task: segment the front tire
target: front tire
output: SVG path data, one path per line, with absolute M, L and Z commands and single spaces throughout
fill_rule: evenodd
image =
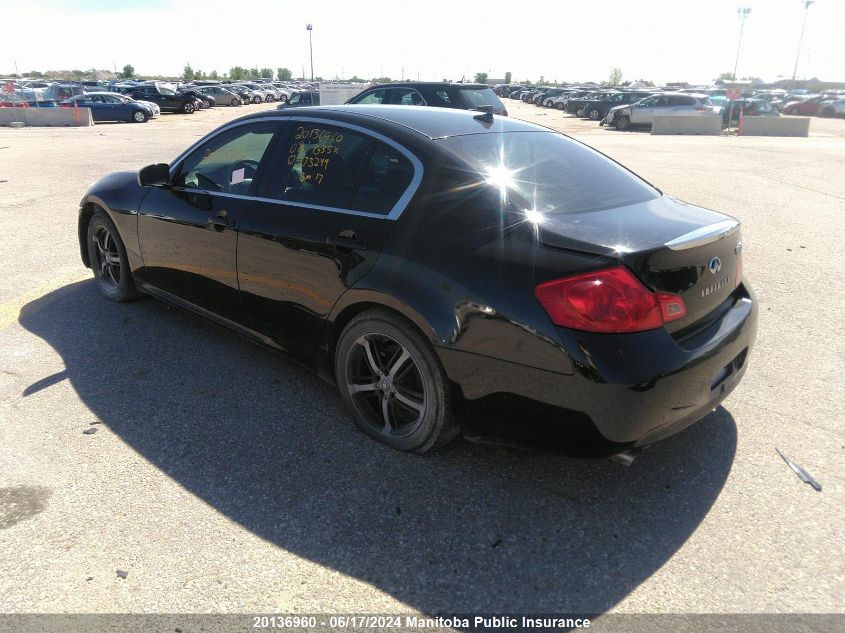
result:
M 255 96 L 253 100 L 254 105 L 255 104 L 259 104 L 262 102 L 262 98 L 259 96 Z
M 614 118 L 614 122 L 615 128 L 619 131 L 624 131 L 629 130 L 631 126 L 630 119 L 628 116 L 620 115 L 616 115 Z
M 285 104 L 289 98 L 284 94 L 280 96 L 279 101 L 281 104 Z
M 129 265 L 125 247 L 115 226 L 109 217 L 103 211 L 97 210 L 89 221 L 87 233 L 87 243 L 89 260 L 99 291 L 110 300 L 117 302 L 126 302 L 137 298 L 141 295 L 136 289 Z
M 240 99 L 238 98 L 233 98 L 230 103 L 231 108 L 232 107 L 239 106 L 241 105 Z
M 145 123 L 148 119 L 147 114 L 142 111 L 138 110 L 133 113 L 133 121 L 137 123 Z
M 337 345 L 335 357 L 335 375 L 341 395 L 352 414 L 357 427 L 368 436 L 396 450 L 421 454 L 437 449 L 450 441 L 457 435 L 458 429 L 454 421 L 454 397 L 451 384 L 432 347 L 412 325 L 389 310 L 375 309 L 363 313 L 352 320 L 343 331 Z
M 185 102 L 184 106 L 183 107 L 183 112 L 186 114 L 191 114 L 195 111 L 195 107 L 193 103 L 191 102 Z
M 590 108 L 588 112 L 587 113 L 589 119 L 595 121 L 599 120 L 601 117 L 601 111 L 597 108 Z

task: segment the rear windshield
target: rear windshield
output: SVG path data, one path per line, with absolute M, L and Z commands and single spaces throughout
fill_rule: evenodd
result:
M 493 106 L 494 110 L 499 110 L 504 108 L 504 107 L 498 96 L 494 93 L 492 89 L 488 88 L 466 88 L 460 90 L 461 96 L 465 103 L 465 106 L 472 109 L 487 105 Z
M 488 183 L 498 188 L 507 202 L 523 210 L 531 210 L 546 214 L 562 214 L 579 213 L 629 205 L 657 198 L 660 193 L 647 183 L 601 154 L 560 134 L 549 132 L 511 132 L 454 136 L 439 141 L 486 178 Z

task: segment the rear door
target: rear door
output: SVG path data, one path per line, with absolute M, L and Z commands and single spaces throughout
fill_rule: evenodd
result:
M 89 95 L 80 100 L 80 105 L 91 109 L 92 117 L 94 121 L 105 121 L 114 120 L 109 118 L 109 113 L 105 104 L 104 104 L 100 95 Z
M 652 124 L 655 115 L 667 113 L 669 104 L 666 96 L 653 96 L 639 105 L 631 107 L 631 123 L 638 125 Z
M 371 269 L 395 221 L 421 178 L 422 167 L 412 155 L 388 139 L 358 127 L 345 126 L 316 119 L 296 118 L 291 122 L 287 141 L 281 142 L 262 181 L 260 199 L 244 218 L 238 248 L 238 273 L 242 302 L 250 327 L 278 341 L 283 347 L 309 355 L 315 351 L 324 320 L 339 297 Z

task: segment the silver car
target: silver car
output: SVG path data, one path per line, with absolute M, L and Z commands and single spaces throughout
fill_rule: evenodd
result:
M 635 103 L 618 109 L 611 109 L 613 124 L 617 130 L 626 130 L 634 126 L 651 126 L 656 115 L 683 115 L 694 116 L 722 114 L 722 107 L 714 106 L 707 95 L 701 94 L 678 93 L 674 92 L 650 96 Z
M 820 104 L 818 112 L 820 116 L 830 117 L 837 116 L 841 116 L 845 115 L 845 98 L 839 98 L 824 101 Z
M 201 94 L 211 96 L 215 101 L 217 105 L 236 106 L 242 105 L 242 102 L 239 96 L 235 93 L 221 86 L 209 85 L 207 86 L 196 86 L 192 88 Z

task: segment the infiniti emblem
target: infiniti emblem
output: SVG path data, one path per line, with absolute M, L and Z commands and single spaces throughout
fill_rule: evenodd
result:
M 721 269 L 721 260 L 717 257 L 713 257 L 708 264 L 708 268 L 711 274 L 717 274 Z

